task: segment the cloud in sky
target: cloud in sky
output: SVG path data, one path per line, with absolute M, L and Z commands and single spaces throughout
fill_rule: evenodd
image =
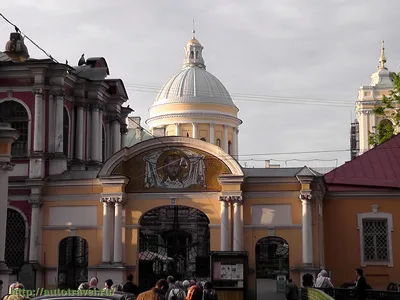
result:
M 112 77 L 120 77 L 125 81 L 130 98 L 130 104 L 144 120 L 148 117 L 148 110 L 157 94 L 156 88 L 146 88 L 146 92 L 139 91 L 137 85 L 160 87 L 180 69 L 183 58 L 183 47 L 191 35 L 192 17 L 196 19 L 197 36 L 204 47 L 204 56 L 208 70 L 219 78 L 234 96 L 241 93 L 250 95 L 236 98 L 243 124 L 240 129 L 240 154 L 311 151 L 349 148 L 349 127 L 359 86 L 368 83 L 378 61 L 380 41 L 385 40 L 389 67 L 397 73 L 400 60 L 400 41 L 396 27 L 400 5 L 399 0 L 388 0 L 383 2 L 368 0 L 302 0 L 263 1 L 257 0 L 249 2 L 235 0 L 171 1 L 130 1 L 126 0 L 104 1 L 87 0 L 83 1 L 15 0 L 0 10 L 25 33 L 60 61 L 67 59 L 72 64 L 78 61 L 82 52 L 87 56 L 103 56 L 107 59 Z M 349 153 L 344 152 L 283 155 L 241 156 L 241 160 L 252 159 L 261 161 L 248 161 L 248 165 L 263 166 L 263 159 L 333 159 L 329 162 L 290 162 L 297 165 L 336 165 L 335 159 L 342 162 L 349 159 Z M 323 106 L 325 101 L 314 101 L 315 105 L 305 105 L 301 98 L 326 99 L 337 103 L 332 106 Z M 0 24 L 0 38 L 5 43 L 12 28 Z M 32 57 L 43 57 L 41 52 L 28 44 Z M 265 97 L 270 95 L 293 97 L 285 100 Z M 251 95 L 262 95 L 261 102 L 248 101 L 254 99 Z

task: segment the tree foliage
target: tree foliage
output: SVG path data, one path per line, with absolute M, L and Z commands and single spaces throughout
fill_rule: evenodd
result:
M 379 145 L 393 137 L 395 134 L 395 128 L 399 125 L 400 115 L 400 111 L 396 104 L 400 104 L 400 73 L 397 74 L 393 73 L 393 78 L 394 80 L 392 89 L 388 96 L 384 95 L 382 97 L 382 103 L 378 106 L 373 109 L 373 113 L 383 119 L 376 127 L 374 132 L 370 132 L 368 141 L 370 145 L 375 146 Z

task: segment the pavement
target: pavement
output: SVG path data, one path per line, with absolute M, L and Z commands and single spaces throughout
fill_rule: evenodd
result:
M 281 292 L 278 293 L 276 290 L 277 289 L 276 284 L 276 280 L 270 279 L 257 279 L 257 300 L 285 300 L 285 293 Z

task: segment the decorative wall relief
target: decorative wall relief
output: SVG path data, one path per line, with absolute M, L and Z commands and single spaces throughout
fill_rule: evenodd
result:
M 205 156 L 194 152 L 188 149 L 168 148 L 170 149 L 161 149 L 148 155 L 143 158 L 145 162 L 145 172 L 144 185 L 145 189 L 152 188 L 180 189 L 195 186 L 206 188 L 206 173 Z

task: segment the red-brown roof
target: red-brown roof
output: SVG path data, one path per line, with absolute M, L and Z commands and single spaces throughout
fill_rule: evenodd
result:
M 351 187 L 369 188 L 373 187 L 378 188 L 400 188 L 400 134 L 399 134 L 382 144 L 372 149 L 350 161 L 326 174 L 324 177 L 329 190 L 337 190 L 340 186 L 346 189 Z

